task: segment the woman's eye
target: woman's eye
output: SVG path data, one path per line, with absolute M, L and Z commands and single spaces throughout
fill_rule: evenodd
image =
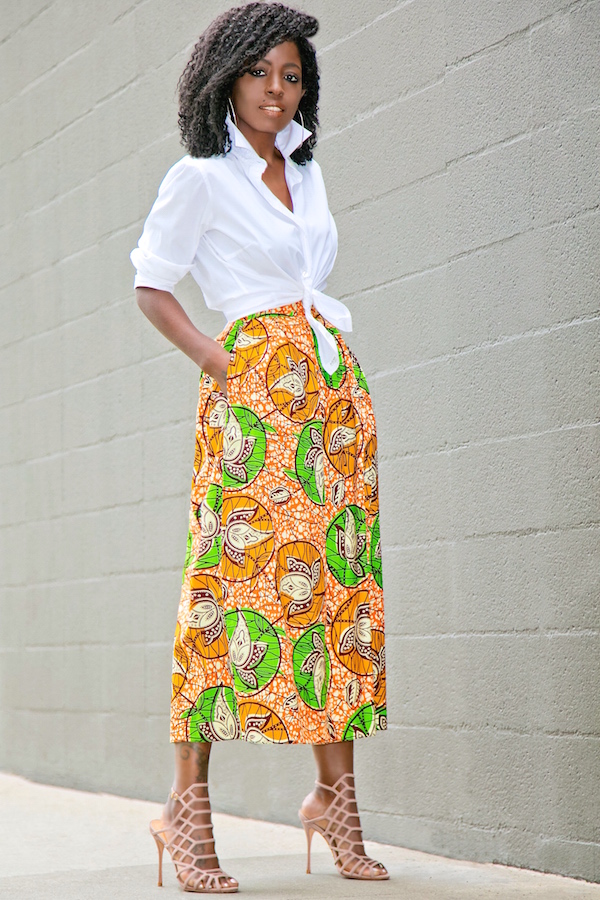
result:
M 255 69 L 250 71 L 250 74 L 254 76 L 259 76 L 264 74 L 264 70 L 262 69 Z
M 291 81 L 291 83 L 298 83 L 299 79 L 298 76 L 295 75 L 291 73 L 286 76 L 287 79 Z

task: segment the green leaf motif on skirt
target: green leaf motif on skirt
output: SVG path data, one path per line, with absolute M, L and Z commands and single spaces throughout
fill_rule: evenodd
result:
M 377 514 L 371 526 L 370 541 L 370 567 L 376 584 L 381 588 L 383 587 L 382 568 L 382 557 L 380 533 L 379 514 Z
M 325 501 L 325 484 L 323 438 L 323 422 L 319 420 L 314 420 L 306 423 L 300 434 L 296 451 L 295 462 L 297 479 L 300 483 L 306 494 L 315 504 L 324 505 Z
M 248 694 L 261 689 L 270 682 L 278 671 L 281 657 L 281 650 L 278 636 L 270 622 L 261 614 L 249 608 L 243 608 L 239 610 L 231 610 L 225 613 L 225 622 L 229 643 L 229 656 L 236 692 Z
M 365 511 L 354 504 L 350 504 L 342 509 L 332 520 L 327 530 L 326 541 L 326 554 L 328 566 L 338 581 L 344 586 L 352 587 L 358 584 L 365 578 L 369 571 L 369 566 L 367 562 L 367 542 L 366 519 Z
M 347 722 L 342 736 L 342 740 L 352 740 L 358 738 L 366 737 L 372 734 L 375 729 L 376 722 L 374 704 L 371 702 L 367 702 L 351 715 Z
M 295 643 L 292 658 L 295 682 L 300 696 L 306 705 L 313 709 L 324 709 L 326 701 L 330 677 L 330 660 L 325 641 L 325 626 L 320 623 L 306 630 Z
M 195 569 L 205 569 L 217 565 L 221 557 L 222 549 L 221 525 L 222 489 L 219 484 L 211 484 L 208 488 L 204 499 L 198 508 L 197 515 L 200 525 L 200 542 L 196 549 L 197 557 L 193 564 Z
M 185 710 L 181 713 L 180 718 L 189 720 L 189 740 L 195 742 L 207 742 L 217 740 L 232 740 L 240 737 L 240 727 L 235 694 L 231 686 L 219 685 L 205 690 L 199 694 L 193 707 Z
M 231 489 L 248 484 L 254 480 L 261 470 L 265 461 L 267 439 L 264 425 L 255 413 L 246 406 L 232 405 L 227 409 L 223 437 L 223 488 Z

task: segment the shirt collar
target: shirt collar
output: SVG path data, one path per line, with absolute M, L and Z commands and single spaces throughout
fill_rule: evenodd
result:
M 313 133 L 292 119 L 292 121 L 281 131 L 277 133 L 275 140 L 275 145 L 279 150 L 284 158 L 286 159 Z M 234 123 L 228 112 L 225 120 L 233 149 L 249 152 L 260 160 L 260 158 L 248 140 Z

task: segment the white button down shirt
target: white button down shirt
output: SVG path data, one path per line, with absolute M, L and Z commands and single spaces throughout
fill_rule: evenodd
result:
M 334 372 L 339 362 L 337 344 L 329 332 L 311 314 L 312 305 L 336 327 L 349 332 L 352 328 L 350 312 L 343 303 L 322 293 L 337 254 L 337 230 L 329 209 L 320 166 L 313 160 L 300 167 L 289 156 L 310 133 L 294 121 L 276 135 L 276 145 L 285 158 L 285 175 L 293 206 L 292 213 L 263 182 L 262 175 L 267 165 L 228 116 L 226 121 L 233 144 L 229 154 L 207 158 L 181 157 L 165 175 L 136 247 L 129 255 L 137 271 L 133 285 L 151 287 L 171 292 L 179 280 L 189 271 L 201 288 L 208 308 L 223 311 L 227 321 L 301 299 L 308 319 L 316 334 L 321 361 L 327 372 Z

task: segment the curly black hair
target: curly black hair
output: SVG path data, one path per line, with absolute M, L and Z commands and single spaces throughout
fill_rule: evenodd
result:
M 296 163 L 303 164 L 312 159 L 318 121 L 319 74 L 315 48 L 308 39 L 316 34 L 319 26 L 316 18 L 277 2 L 251 2 L 246 5 L 232 8 L 217 17 L 200 36 L 178 83 L 179 101 L 178 120 L 182 143 L 192 157 L 208 157 L 226 153 L 232 148 L 226 124 L 227 103 L 234 82 L 275 46 L 286 41 L 293 41 L 298 47 L 302 68 L 302 85 L 305 91 L 299 106 L 306 127 L 314 133 L 290 155 Z

